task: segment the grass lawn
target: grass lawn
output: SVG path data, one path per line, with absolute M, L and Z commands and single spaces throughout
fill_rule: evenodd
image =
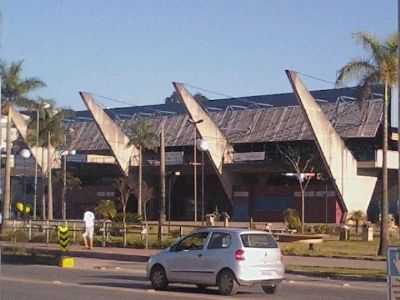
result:
M 285 266 L 287 273 L 298 273 L 306 275 L 312 275 L 320 277 L 349 277 L 356 278 L 371 279 L 375 280 L 377 279 L 384 280 L 386 277 L 386 271 L 378 269 L 359 269 L 353 268 L 331 267 L 309 266 L 302 266 L 289 265 Z
M 314 250 L 310 251 L 307 244 L 297 242 L 289 243 L 279 243 L 283 253 L 286 255 L 316 256 L 327 257 L 335 256 L 348 257 L 359 257 L 380 258 L 376 256 L 378 248 L 379 243 L 379 239 L 375 237 L 374 241 L 370 242 L 363 241 L 357 240 L 343 241 L 335 240 L 324 240 L 322 243 L 314 245 Z M 396 239 L 391 241 L 391 245 L 400 245 L 400 240 Z

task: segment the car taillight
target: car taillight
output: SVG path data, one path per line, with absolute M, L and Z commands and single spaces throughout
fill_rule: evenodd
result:
M 240 249 L 239 249 L 235 251 L 235 259 L 239 261 L 241 261 L 245 260 L 244 254 L 245 254 L 244 250 Z

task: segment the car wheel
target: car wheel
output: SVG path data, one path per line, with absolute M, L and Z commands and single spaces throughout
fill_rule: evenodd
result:
M 267 286 L 266 285 L 262 286 L 262 288 L 264 292 L 264 293 L 269 294 L 274 294 L 276 290 L 277 286 L 275 285 L 271 286 Z
M 217 284 L 219 292 L 221 295 L 225 295 L 229 296 L 234 295 L 237 293 L 238 288 L 238 284 L 233 273 L 229 270 L 223 270 L 219 275 L 218 277 Z
M 150 279 L 153 289 L 158 290 L 164 290 L 167 288 L 168 284 L 166 273 L 163 267 L 158 265 L 158 266 L 153 267 L 150 274 Z

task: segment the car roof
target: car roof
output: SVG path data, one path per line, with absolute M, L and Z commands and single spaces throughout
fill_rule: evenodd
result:
M 207 231 L 208 232 L 213 231 L 217 231 L 222 232 L 220 231 L 227 232 L 236 233 L 240 234 L 245 233 L 270 234 L 270 233 L 263 231 L 257 230 L 253 230 L 245 228 L 219 227 L 204 227 L 202 228 L 196 229 L 195 232 L 203 232 Z

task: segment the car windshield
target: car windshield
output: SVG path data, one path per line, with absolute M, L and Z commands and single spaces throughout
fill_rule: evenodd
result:
M 278 246 L 272 235 L 268 234 L 242 234 L 241 237 L 242 242 L 245 248 L 278 248 Z

